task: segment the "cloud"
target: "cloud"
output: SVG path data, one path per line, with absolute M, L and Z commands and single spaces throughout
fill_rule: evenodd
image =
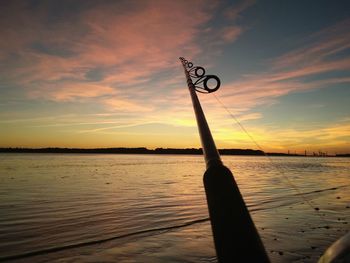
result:
M 348 33 L 348 29 L 350 26 L 350 19 L 346 19 L 334 25 L 324 29 L 316 33 L 311 35 L 304 44 L 304 47 L 294 50 L 283 55 L 273 61 L 274 68 L 285 68 L 299 66 L 308 66 L 320 63 L 335 54 L 350 48 L 350 34 Z
M 254 5 L 257 2 L 254 0 L 243 0 L 225 9 L 223 17 L 224 16 L 227 20 L 227 26 L 223 27 L 220 32 L 220 38 L 226 43 L 231 43 L 235 41 L 235 40 L 247 29 L 242 26 L 238 24 L 238 21 L 244 11 Z
M 318 78 L 321 74 L 339 72 L 348 72 L 350 68 L 350 57 L 345 55 L 338 56 L 341 52 L 350 48 L 350 35 L 346 26 L 350 24 L 350 20 L 346 20 L 329 28 L 327 28 L 317 33 L 305 41 L 309 42 L 308 46 L 295 50 L 269 61 L 265 73 L 252 74 L 246 75 L 241 79 L 225 85 L 226 87 L 221 90 L 221 96 L 226 104 L 247 109 L 252 108 L 258 105 L 273 103 L 276 98 L 294 92 L 301 92 L 314 89 L 319 89 L 341 83 L 350 83 L 349 76 L 327 77 Z
M 185 1 L 146 1 L 136 4 L 132 2 L 116 2 L 87 4 L 77 9 L 75 13 L 60 9 L 54 10 L 53 3 L 47 2 L 37 6 L 32 6 L 19 1 L 14 1 L 4 7 L 1 13 L 1 21 L 0 34 L 3 40 L 0 45 L 0 67 L 4 78 L 25 87 L 25 91 L 32 97 L 36 95 L 41 98 L 60 100 L 75 100 L 82 98 L 99 96 L 108 92 L 112 93 L 111 87 L 118 89 L 148 82 L 155 73 L 174 68 L 178 63 L 177 58 L 185 53 L 189 58 L 201 52 L 201 48 L 195 40 L 201 31 L 201 26 L 211 18 L 210 10 L 214 5 L 201 0 L 189 2 Z M 67 84 L 67 80 L 73 83 L 78 81 L 77 87 Z M 95 82 L 93 89 L 88 82 Z M 68 92 L 67 86 L 72 87 L 72 92 Z
M 337 84 L 350 83 L 350 77 L 343 72 L 349 72 L 350 66 L 350 56 L 345 51 L 349 50 L 349 44 L 350 36 L 346 26 L 348 22 L 344 21 L 321 31 L 303 40 L 307 43 L 306 47 L 298 48 L 266 62 L 265 72 L 245 75 L 236 81 L 223 85 L 216 95 L 241 122 L 245 121 L 250 134 L 268 151 L 283 151 L 287 149 L 304 150 L 304 149 L 316 151 L 318 149 L 337 151 L 344 151 L 344 145 L 349 145 L 349 124 L 333 119 L 328 126 L 322 126 L 314 127 L 309 124 L 301 129 L 284 129 L 280 127 L 255 127 L 249 120 L 259 119 L 263 118 L 262 114 L 252 112 L 258 110 L 258 105 L 267 105 L 278 103 L 279 98 L 288 94 L 324 88 L 331 88 Z M 244 147 L 257 148 L 237 125 L 231 126 L 235 123 L 229 115 L 211 95 L 201 97 L 203 107 L 208 109 L 207 116 L 210 120 L 214 135 L 220 143 L 229 144 L 231 140 L 233 145 L 239 145 Z
M 236 20 L 241 14 L 243 12 L 250 7 L 256 3 L 256 1 L 254 0 L 244 0 L 239 2 L 230 8 L 228 8 L 225 12 L 225 17 L 230 20 Z
M 45 99 L 57 102 L 76 101 L 82 102 L 93 99 L 109 111 L 133 112 L 137 111 L 148 112 L 168 105 L 169 98 L 176 100 L 168 87 L 179 83 L 179 74 L 183 82 L 182 72 L 179 68 L 178 57 L 184 55 L 190 59 L 201 54 L 205 48 L 204 39 L 221 39 L 220 45 L 234 41 L 242 32 L 232 16 L 227 17 L 233 25 L 228 25 L 217 31 L 218 37 L 207 31 L 207 25 L 217 9 L 218 3 L 206 0 L 184 1 L 170 1 L 150 0 L 136 3 L 128 1 L 108 2 L 74 3 L 63 1 L 61 5 L 46 1 L 37 6 L 21 1 L 12 1 L 0 11 L 1 23 L 0 34 L 5 41 L 0 42 L 0 75 L 4 81 L 20 88 L 23 93 L 31 99 Z M 230 7 L 231 12 L 241 13 L 248 5 L 243 3 L 241 5 Z M 178 99 L 179 107 L 183 104 L 183 100 Z M 158 75 L 167 76 L 158 81 Z M 178 74 L 168 74 L 176 71 Z
M 300 154 L 304 154 L 305 149 L 309 152 L 327 151 L 332 154 L 343 152 L 348 152 L 350 144 L 349 143 L 350 125 L 344 121 L 340 121 L 336 123 L 325 125 L 311 125 L 300 128 L 289 128 L 285 129 L 280 127 L 268 126 L 249 126 L 249 133 L 259 144 L 264 152 L 287 152 L 287 150 L 295 151 Z M 238 127 L 233 126 L 229 127 L 222 127 L 219 129 L 215 130 L 214 135 L 219 142 L 219 147 L 223 147 L 220 144 L 228 145 L 251 148 L 257 148 L 257 145 L 249 138 L 247 134 Z
M 36 98 L 43 98 L 61 102 L 66 101 L 73 101 L 77 98 L 91 98 L 102 97 L 100 96 L 115 94 L 116 90 L 110 87 L 96 84 L 75 82 L 70 82 L 66 83 L 55 84 L 47 83 L 43 88 L 29 91 L 29 96 Z
M 134 112 L 149 112 L 153 110 L 153 107 L 149 106 L 145 106 L 139 103 L 136 103 L 126 99 L 122 99 L 118 97 L 110 97 L 102 100 L 103 104 L 105 105 L 107 109 L 115 111 L 115 110 L 119 111 Z
M 242 32 L 242 28 L 241 28 L 237 26 L 230 26 L 223 29 L 221 35 L 222 33 L 222 37 L 225 42 L 231 42 L 235 41 Z
M 310 126 L 301 130 L 299 129 L 279 129 L 260 130 L 261 137 L 265 139 L 262 140 L 269 143 L 271 148 L 276 148 L 278 147 L 286 149 L 291 149 L 293 148 L 300 151 L 305 149 L 309 151 L 327 150 L 330 151 L 348 151 L 343 147 L 349 144 L 350 124 L 344 122 L 340 122 L 335 124 L 331 124 L 327 126 Z

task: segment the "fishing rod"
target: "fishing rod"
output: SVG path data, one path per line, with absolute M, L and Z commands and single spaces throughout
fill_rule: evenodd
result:
M 211 93 L 217 91 L 220 87 L 221 83 L 219 78 L 214 75 L 206 75 L 205 69 L 199 66 L 195 66 L 191 62 L 180 56 L 180 60 L 183 66 L 196 118 L 207 169 L 204 174 L 203 178 L 212 230 L 217 257 L 219 262 L 257 262 L 261 263 L 270 262 L 260 237 L 237 185 L 231 172 L 226 166 L 224 166 L 217 149 L 196 92 L 205 93 Z M 216 86 L 208 85 L 214 81 Z

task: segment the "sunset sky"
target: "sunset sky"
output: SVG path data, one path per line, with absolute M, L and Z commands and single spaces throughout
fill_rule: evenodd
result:
M 170 147 L 179 148 L 200 147 L 200 141 L 182 67 L 178 58 L 182 56 L 206 68 L 208 73 L 219 76 L 223 85 L 215 94 L 239 120 L 265 151 L 280 152 L 326 151 L 331 154 L 350 152 L 350 1 L 296 1 L 292 0 L 238 1 L 132 1 L 61 1 L 24 1 L 2 0 L 0 4 L 0 147 L 80 147 L 84 148 L 103 147 Z M 218 148 L 257 148 L 211 94 L 199 96 Z

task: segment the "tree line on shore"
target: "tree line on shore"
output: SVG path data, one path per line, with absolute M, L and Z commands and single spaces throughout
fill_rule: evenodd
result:
M 110 148 L 61 148 L 57 147 L 39 148 L 22 148 L 18 147 L 14 148 L 10 147 L 11 148 L 0 148 L 0 153 L 74 153 L 99 154 L 97 153 L 106 154 L 180 154 L 199 155 L 203 154 L 202 149 L 200 148 L 185 148 L 181 149 L 177 148 L 163 148 L 149 149 L 145 147 L 129 148 L 124 147 Z M 265 155 L 274 156 L 305 156 L 303 155 L 296 154 L 278 153 L 265 153 L 261 150 L 245 149 L 219 149 L 219 153 L 222 155 L 252 155 L 261 156 Z M 350 157 L 350 154 L 336 154 L 335 157 Z

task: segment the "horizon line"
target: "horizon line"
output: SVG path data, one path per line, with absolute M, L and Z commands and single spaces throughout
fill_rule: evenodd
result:
M 69 153 L 110 153 L 123 154 L 121 153 L 140 154 L 144 153 L 147 154 L 193 154 L 197 155 L 202 154 L 202 148 L 197 148 L 193 147 L 187 148 L 168 148 L 159 147 L 151 149 L 144 147 L 108 147 L 86 148 L 58 147 L 13 147 L 0 147 L 0 153 Z M 287 153 L 279 152 L 266 152 L 262 150 L 258 149 L 258 150 L 246 148 L 247 149 L 237 148 L 220 148 L 218 150 L 221 155 L 267 155 L 290 156 L 326 157 L 339 156 L 345 157 L 349 156 L 350 158 L 350 153 L 335 154 L 329 155 L 325 152 L 308 152 L 312 154 L 306 154 L 306 152 L 303 154 L 288 151 Z

